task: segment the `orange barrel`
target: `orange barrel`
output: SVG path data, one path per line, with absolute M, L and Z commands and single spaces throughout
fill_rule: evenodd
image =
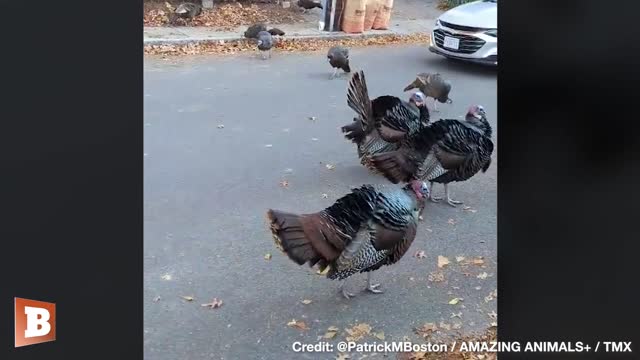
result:
M 381 6 L 380 0 L 366 0 L 366 4 L 364 26 L 364 31 L 371 30 L 376 17 L 377 17 L 379 10 Z
M 346 0 L 345 2 L 343 15 L 342 16 L 342 30 L 347 33 L 362 33 L 364 30 L 365 12 L 365 8 L 367 0 Z
M 393 7 L 393 0 L 381 0 L 381 6 L 375 19 L 372 28 L 378 30 L 385 30 L 389 29 L 389 25 L 391 16 L 391 11 Z

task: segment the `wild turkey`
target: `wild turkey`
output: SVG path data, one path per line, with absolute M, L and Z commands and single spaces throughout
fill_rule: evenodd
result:
M 285 32 L 277 28 L 273 28 L 267 31 L 273 36 L 284 36 L 285 34 Z
M 173 12 L 170 17 L 170 23 L 174 25 L 178 18 L 182 18 L 185 22 L 189 19 L 191 23 L 194 18 L 202 13 L 202 8 L 200 4 L 190 3 L 186 2 L 188 3 L 183 3 L 178 6 Z
M 413 181 L 403 187 L 383 187 L 372 185 L 364 185 L 339 199 L 331 206 L 319 212 L 300 215 L 272 209 L 267 210 L 267 217 L 276 246 L 292 260 L 300 265 L 308 263 L 310 267 L 317 265 L 322 272 L 328 267 L 326 278 L 344 280 L 354 274 L 368 272 L 368 290 L 374 293 L 380 293 L 379 284 L 372 284 L 371 272 L 385 265 L 396 263 L 408 250 L 416 235 L 419 215 L 424 207 L 424 201 L 428 195 L 428 188 L 425 182 Z M 346 298 L 354 297 L 344 287 L 346 281 L 341 282 L 339 289 Z
M 451 83 L 443 78 L 439 73 L 421 73 L 417 75 L 416 80 L 406 87 L 405 87 L 404 91 L 408 91 L 412 89 L 417 88 L 421 91 L 428 97 L 434 98 L 434 111 L 437 111 L 437 102 L 446 103 L 450 104 L 453 101 L 448 97 L 451 89 Z
M 394 128 L 402 129 L 409 133 L 414 133 L 429 123 L 430 115 L 425 102 L 427 98 L 420 92 L 415 92 L 407 103 L 394 96 L 386 95 L 370 100 L 363 71 L 355 72 L 350 81 L 347 99 L 348 104 L 358 115 L 351 124 L 342 127 L 342 131 L 347 139 L 357 144 L 358 155 L 362 164 L 374 173 L 378 171 L 370 161 L 370 157 L 374 154 L 391 151 L 398 149 L 400 144 L 388 142 L 381 138 L 375 127 L 378 120 L 384 118 L 386 122 L 393 124 Z
M 268 30 L 267 29 L 266 25 L 263 23 L 257 23 L 248 27 L 246 31 L 244 33 L 244 37 L 250 39 L 256 39 L 258 38 L 258 34 L 262 31 L 266 31 L 270 33 L 272 35 L 277 35 L 281 36 L 285 34 L 284 31 L 281 30 L 277 28 L 273 28 Z
M 330 78 L 331 79 L 335 78 L 338 69 L 342 69 L 346 73 L 350 73 L 351 71 L 349 63 L 349 49 L 345 47 L 341 46 L 335 46 L 329 49 L 327 56 L 329 63 L 334 69 L 334 70 Z
M 391 152 L 376 154 L 371 157 L 371 162 L 375 168 L 393 183 L 406 182 L 416 179 L 425 180 L 431 182 L 429 199 L 437 203 L 441 199 L 433 197 L 433 182 L 444 184 L 446 200 L 448 204 L 454 207 L 462 202 L 451 199 L 448 186 L 449 182 L 464 181 L 470 178 L 480 171 L 486 172 L 491 164 L 491 157 L 494 146 L 491 139 L 492 129 L 486 118 L 484 108 L 478 104 L 469 108 L 465 120 L 446 119 L 434 122 L 413 134 L 388 123 L 385 124 L 383 119 L 377 123 L 377 128 L 382 138 L 387 141 L 401 143 L 400 148 Z
M 247 30 L 243 33 L 245 38 L 253 39 L 257 39 L 258 35 L 261 31 L 267 31 L 267 26 L 263 23 L 256 23 L 256 24 L 249 26 Z
M 272 36 L 269 32 L 265 31 L 260 31 L 257 36 L 257 46 L 258 50 L 262 52 L 262 58 L 265 59 L 267 55 L 264 53 L 267 52 L 268 53 L 268 57 L 271 58 L 271 49 L 273 45 L 273 41 Z
M 316 2 L 312 0 L 298 0 L 297 5 L 304 10 L 302 11 L 305 12 L 307 11 L 305 10 L 309 10 L 317 7 L 318 8 L 323 9 L 323 7 L 321 3 L 320 2 Z

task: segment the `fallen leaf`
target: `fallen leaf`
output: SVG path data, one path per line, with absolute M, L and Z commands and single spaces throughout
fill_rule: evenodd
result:
M 465 257 L 463 256 L 456 256 L 456 262 L 459 262 L 457 263 L 464 261 L 465 259 Z
M 448 258 L 443 256 L 439 255 L 437 259 L 437 265 L 439 268 L 443 268 L 444 266 L 449 265 L 450 262 Z
M 332 170 L 335 169 L 335 165 L 329 164 L 327 164 L 325 165 L 328 170 Z
M 465 206 L 461 209 L 464 211 L 472 212 L 473 213 L 477 212 L 477 210 L 473 209 L 469 206 Z
M 308 299 L 303 299 L 301 302 L 306 305 L 311 304 L 312 302 L 312 300 Z
M 491 322 L 490 325 L 492 327 L 497 327 L 498 326 L 497 322 L 493 321 L 495 322 Z
M 315 116 L 312 116 L 308 117 L 309 120 L 314 121 L 317 119 Z
M 477 275 L 477 277 L 478 279 L 482 279 L 483 280 L 487 278 L 488 276 L 489 275 L 485 272 L 483 272 Z
M 304 321 L 298 321 L 294 319 L 287 323 L 287 326 L 301 330 L 305 331 L 309 329 Z
M 459 303 L 459 302 L 463 300 L 462 298 L 455 298 L 451 299 L 448 303 L 451 305 L 455 305 Z
M 316 138 L 311 138 L 312 141 L 317 141 L 320 139 Z
M 457 330 L 461 329 L 462 327 L 462 323 L 454 323 L 452 327 L 452 329 Z
M 216 298 L 214 298 L 211 303 L 203 304 L 200 306 L 207 307 L 213 309 L 221 307 L 223 305 L 223 301 Z
M 336 335 L 339 330 L 340 329 L 334 326 L 330 326 L 327 330 L 327 331 L 323 336 L 324 339 L 331 339 L 336 336 Z
M 381 340 L 385 340 L 385 335 L 383 331 L 379 331 L 381 332 L 373 333 L 373 334 L 375 337 Z
M 279 183 L 281 187 L 288 188 L 289 184 L 290 183 L 286 180 L 283 180 Z
M 480 290 L 483 288 L 480 286 L 475 287 L 476 290 Z
M 370 333 L 371 329 L 371 325 L 364 323 L 360 323 L 353 326 L 353 327 L 349 329 L 345 329 L 345 331 L 350 335 L 346 337 L 346 341 L 351 341 L 355 342 L 360 340 Z
M 475 265 L 483 265 L 484 263 L 484 261 L 482 257 L 477 257 L 472 260 L 472 263 Z
M 415 255 L 414 253 L 414 257 L 419 258 L 419 259 L 426 258 L 426 255 L 424 251 L 422 250 L 418 251 L 416 251 Z
M 327 197 L 328 199 L 328 194 L 324 193 L 322 194 L 322 198 L 326 199 Z
M 325 266 L 325 269 L 321 271 L 322 270 L 318 270 L 317 269 L 316 274 L 321 275 L 325 275 L 329 272 L 330 268 L 328 265 L 326 268 Z
M 492 310 L 492 312 L 487 314 L 491 319 L 496 319 L 497 317 L 497 313 L 496 315 L 495 311 Z
M 440 322 L 439 327 L 444 330 L 448 330 L 447 331 L 451 330 L 451 325 L 443 322 Z
M 445 280 L 444 273 L 437 271 L 439 272 L 431 272 L 428 276 L 428 280 L 432 282 L 442 282 Z
M 461 318 L 462 316 L 462 312 L 457 312 L 459 313 L 451 313 L 451 316 L 449 317 L 454 318 Z
M 426 323 L 422 326 L 414 331 L 419 335 L 423 337 L 427 337 L 428 336 L 432 333 L 438 330 L 437 324 L 433 323 Z
M 163 280 L 167 280 L 167 281 L 172 279 L 172 276 L 169 274 L 165 274 L 161 277 Z
M 154 298 L 153 301 L 154 302 L 158 302 L 158 301 L 162 299 L 160 298 L 162 297 L 158 296 Z
M 293 173 L 293 169 L 289 168 L 288 168 L 283 171 L 286 173 Z
M 264 255 L 264 259 L 267 260 L 271 260 L 272 256 L 272 254 L 268 253 Z
M 265 146 L 266 148 L 270 148 L 274 146 L 271 144 L 266 144 Z
M 350 355 L 349 355 L 345 353 L 339 353 L 337 357 L 336 356 L 336 360 L 346 360 L 351 358 Z
M 194 300 L 193 296 L 179 296 L 183 299 L 187 301 L 189 301 L 189 302 Z
M 223 124 L 220 124 L 216 126 L 218 127 L 216 128 L 221 129 L 225 127 Z
M 457 224 L 456 223 L 456 222 L 455 220 L 451 218 L 451 219 L 448 220 L 448 224 L 453 225 Z
M 418 217 L 419 221 L 423 221 L 424 219 L 422 215 L 421 215 Z

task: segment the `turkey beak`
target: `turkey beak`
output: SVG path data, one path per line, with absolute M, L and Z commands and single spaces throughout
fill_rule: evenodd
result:
M 406 87 L 405 87 L 403 91 L 408 91 L 412 89 L 417 88 L 417 85 L 415 80 L 414 82 L 413 82 Z

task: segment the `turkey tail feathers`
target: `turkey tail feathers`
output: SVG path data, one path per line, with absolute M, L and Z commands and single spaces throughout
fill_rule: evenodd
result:
M 350 81 L 347 97 L 347 105 L 359 115 L 362 120 L 363 126 L 366 130 L 373 126 L 372 108 L 371 101 L 369 97 L 365 77 L 363 71 L 359 71 L 354 73 Z
M 486 172 L 489 168 L 491 164 L 491 158 L 489 158 L 485 165 L 484 165 L 482 169 L 483 173 Z
M 350 124 L 346 125 L 341 128 L 342 132 L 345 133 L 345 138 L 349 140 L 358 145 L 365 139 L 365 133 L 362 127 L 362 122 L 357 118 Z
M 304 230 L 302 220 L 302 216 L 295 214 L 269 209 L 267 212 L 267 217 L 273 237 L 275 243 L 278 248 L 285 253 L 288 257 L 299 265 L 309 262 L 311 266 L 315 265 L 321 259 L 320 255 L 316 252 L 312 245 L 310 240 Z

